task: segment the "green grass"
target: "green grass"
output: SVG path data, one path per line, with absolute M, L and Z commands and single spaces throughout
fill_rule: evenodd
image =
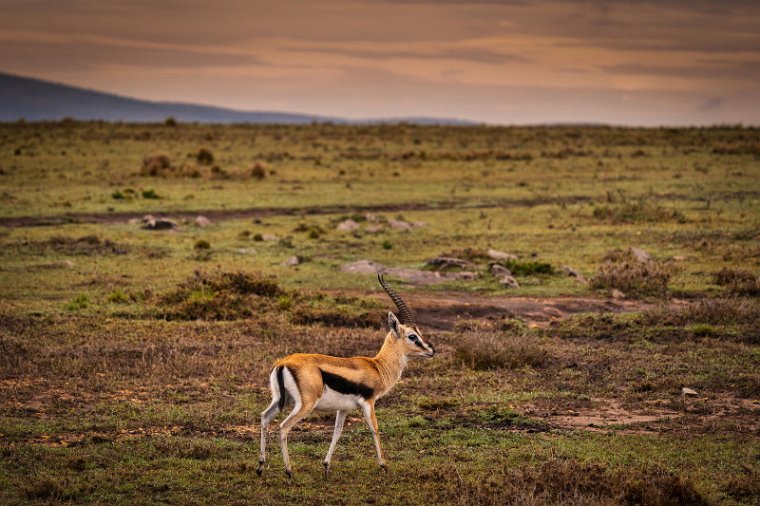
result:
M 758 501 L 760 360 L 755 280 L 760 272 L 760 166 L 757 162 L 760 131 L 750 128 L 677 129 L 436 127 L 311 125 L 307 126 L 119 125 L 69 122 L 0 125 L 0 422 L 0 503 L 367 504 L 520 504 L 751 504 Z M 427 259 L 452 253 L 471 261 L 476 278 L 420 286 L 387 276 L 425 317 L 450 316 L 449 324 L 421 330 L 440 352 L 433 361 L 413 361 L 396 388 L 378 403 L 378 420 L 391 471 L 383 475 L 375 462 L 370 434 L 355 412 L 334 455 L 331 480 L 323 482 L 321 466 L 332 432 L 332 418 L 317 414 L 290 436 L 295 480 L 286 482 L 275 437 L 271 437 L 267 474 L 256 478 L 258 415 L 268 403 L 268 373 L 274 360 L 292 352 L 315 352 L 346 356 L 375 354 L 384 334 L 383 315 L 392 305 L 379 295 L 375 276 L 342 272 L 343 264 L 366 258 L 389 267 L 426 270 Z M 563 274 L 565 264 L 592 280 L 604 266 L 610 251 L 642 247 L 669 276 L 664 290 L 629 292 L 624 313 L 594 312 L 541 320 L 527 311 L 460 320 L 488 301 L 587 306 L 589 300 L 603 307 L 608 293 Z M 521 288 L 504 288 L 489 273 L 489 247 L 519 256 L 508 264 Z M 147 213 L 177 219 L 179 231 L 150 231 L 129 220 Z M 173 169 L 141 176 L 144 157 L 165 152 Z M 448 310 L 414 303 L 422 299 L 459 301 Z M 389 219 L 425 223 L 405 232 L 387 226 Z M 335 227 L 349 217 L 361 224 L 357 232 L 341 232 Z M 698 398 L 682 398 L 681 387 L 697 389 Z M 194 223 L 201 212 L 213 223 L 201 228 Z M 293 254 L 302 261 L 296 267 L 282 265 Z

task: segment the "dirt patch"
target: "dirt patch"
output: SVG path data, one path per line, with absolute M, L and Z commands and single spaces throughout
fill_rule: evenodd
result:
M 398 268 L 388 267 L 370 260 L 360 260 L 342 266 L 341 271 L 350 273 L 373 274 L 387 274 L 413 284 L 418 285 L 426 285 L 435 284 L 460 279 L 469 279 L 476 273 L 468 272 L 463 272 L 447 273 L 436 271 L 431 271 L 409 268 Z
M 171 213 L 171 218 L 178 220 L 193 220 L 199 213 L 214 221 L 219 221 L 231 219 L 258 218 L 277 216 L 323 215 L 334 214 L 353 214 L 434 210 L 467 208 L 472 209 L 482 209 L 506 207 L 530 207 L 549 204 L 567 204 L 592 201 L 591 197 L 581 196 L 570 196 L 572 197 L 505 200 L 489 203 L 475 204 L 458 201 L 450 201 L 427 203 L 406 203 L 358 206 L 307 206 L 295 208 L 291 207 L 266 207 L 228 210 L 222 209 L 180 211 Z M 102 224 L 129 222 L 129 220 L 141 218 L 150 211 L 138 212 L 78 213 L 70 213 L 54 216 L 32 216 L 0 217 L 0 226 L 11 228 L 43 226 L 55 226 L 65 224 L 103 223 Z
M 437 292 L 433 293 L 413 293 L 407 295 L 408 301 L 414 309 L 418 322 L 421 326 L 438 330 L 453 330 L 456 324 L 464 320 L 500 318 L 507 316 L 520 317 L 533 327 L 546 327 L 553 321 L 560 320 L 572 314 L 589 312 L 596 313 L 613 313 L 636 312 L 652 308 L 654 304 L 631 300 L 616 300 L 585 297 L 565 297 L 545 298 L 485 296 L 460 292 Z M 381 294 L 367 294 L 379 298 L 383 298 Z
M 557 428 L 596 431 L 606 431 L 623 426 L 636 425 L 622 430 L 627 433 L 639 433 L 656 431 L 650 424 L 668 420 L 682 416 L 681 412 L 663 408 L 642 410 L 630 410 L 623 407 L 620 401 L 613 399 L 592 399 L 589 406 L 577 406 L 570 407 L 552 399 L 543 399 L 532 402 L 524 413 L 530 416 L 534 416 L 544 420 L 551 426 Z

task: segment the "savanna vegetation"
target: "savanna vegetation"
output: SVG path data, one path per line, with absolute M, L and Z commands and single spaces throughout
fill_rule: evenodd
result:
M 741 127 L 690 129 L 431 127 L 400 125 L 220 126 L 176 123 L 147 125 L 64 122 L 0 124 L 0 503 L 350 504 L 757 504 L 760 496 L 760 130 Z M 413 360 L 396 389 L 378 403 L 378 421 L 391 472 L 383 474 L 376 464 L 370 435 L 358 412 L 350 415 L 326 482 L 320 467 L 332 434 L 332 417 L 316 414 L 295 429 L 289 440 L 295 475 L 289 482 L 281 470 L 277 445 L 271 445 L 266 474 L 256 477 L 258 417 L 269 401 L 268 374 L 272 361 L 288 353 L 375 354 L 385 334 L 384 313 L 393 307 L 374 279 L 380 269 L 416 310 L 423 334 L 440 352 L 434 360 Z

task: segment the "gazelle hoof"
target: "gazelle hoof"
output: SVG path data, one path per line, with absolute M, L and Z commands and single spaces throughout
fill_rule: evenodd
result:
M 330 470 L 330 464 L 326 462 L 323 462 L 324 472 L 324 478 L 327 479 L 328 479 Z
M 383 463 L 381 464 L 380 465 L 381 469 L 387 474 L 389 470 L 388 465 L 384 463 Z
M 264 468 L 264 462 L 259 462 L 259 464 L 256 470 L 256 474 L 259 476 L 261 476 L 263 472 Z
M 285 472 L 286 475 L 289 480 L 292 479 L 292 471 L 290 469 L 286 469 Z

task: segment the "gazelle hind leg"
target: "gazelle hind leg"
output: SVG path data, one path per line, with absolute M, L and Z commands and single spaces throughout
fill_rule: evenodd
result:
M 260 449 L 259 464 L 256 470 L 257 474 L 261 475 L 264 468 L 266 457 L 267 429 L 272 420 L 280 410 L 278 405 L 279 401 L 279 398 L 274 398 L 271 403 L 265 411 L 261 413 L 260 438 Z
M 380 466 L 386 473 L 388 469 L 384 457 L 380 441 L 378 426 L 375 414 L 374 402 L 370 401 L 366 401 L 362 406 L 363 413 L 366 421 L 373 436 L 378 460 Z
M 327 478 L 329 474 L 329 470 L 332 456 L 342 432 L 347 413 L 346 411 L 337 411 L 333 437 L 325 459 L 323 463 L 324 469 L 324 477 Z
M 292 477 L 292 470 L 290 465 L 290 461 L 287 443 L 288 434 L 292 428 L 294 426 L 312 411 L 316 404 L 315 402 L 304 403 L 303 404 L 299 398 L 296 402 L 296 406 L 286 419 L 280 424 L 280 440 L 283 460 L 285 467 L 285 471 L 288 478 Z

